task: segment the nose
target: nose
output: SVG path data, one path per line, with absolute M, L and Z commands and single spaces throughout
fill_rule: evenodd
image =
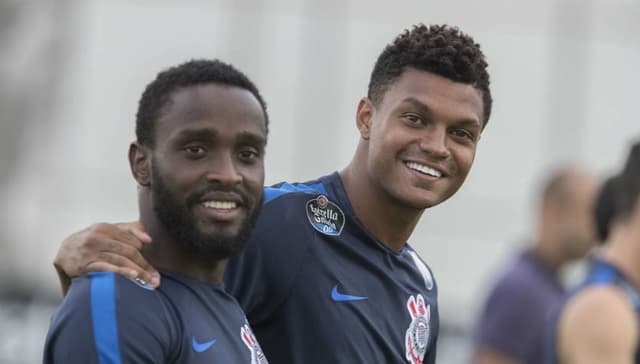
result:
M 234 156 L 229 153 L 220 153 L 214 157 L 209 165 L 206 177 L 209 183 L 214 183 L 229 187 L 237 185 L 241 183 L 243 178 L 241 174 L 239 173 L 234 160 Z
M 437 158 L 444 159 L 448 158 L 450 156 L 450 152 L 447 145 L 447 131 L 445 127 L 440 125 L 432 125 L 424 130 L 424 135 L 421 137 L 420 146 L 423 151 Z

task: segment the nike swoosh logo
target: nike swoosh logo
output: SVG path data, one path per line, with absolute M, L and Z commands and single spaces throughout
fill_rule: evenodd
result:
M 365 296 L 358 296 L 339 293 L 337 289 L 338 285 L 336 284 L 333 288 L 331 293 L 331 297 L 334 301 L 338 302 L 353 301 L 365 300 L 369 298 Z
M 211 340 L 206 342 L 200 343 L 196 340 L 195 336 L 193 336 L 192 339 L 192 346 L 194 351 L 200 353 L 205 351 L 211 347 L 216 341 L 216 339 Z

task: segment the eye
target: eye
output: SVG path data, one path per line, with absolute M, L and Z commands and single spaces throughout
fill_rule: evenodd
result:
M 260 155 L 259 151 L 254 148 L 242 148 L 238 153 L 239 158 L 244 161 L 248 162 L 252 162 L 260 156 Z
M 467 139 L 470 141 L 474 141 L 475 139 L 474 134 L 465 129 L 454 129 L 452 132 L 453 135 L 458 138 Z
M 417 125 L 422 124 L 422 118 L 419 116 L 415 114 L 404 114 L 402 117 L 410 124 Z
M 189 155 L 187 156 L 194 158 L 202 156 L 206 153 L 206 151 L 204 147 L 197 145 L 191 145 L 184 147 L 184 151 Z

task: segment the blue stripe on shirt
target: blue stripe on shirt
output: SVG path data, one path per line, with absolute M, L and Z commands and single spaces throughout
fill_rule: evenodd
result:
M 91 277 L 91 310 L 95 342 L 100 364 L 121 364 L 116 315 L 115 292 L 115 278 L 114 273 L 95 272 L 88 275 Z
M 285 194 L 297 192 L 314 193 L 321 193 L 326 195 L 327 192 L 322 182 L 319 182 L 314 184 L 308 185 L 300 183 L 292 184 L 286 182 L 276 187 L 264 187 L 264 202 L 265 204 L 280 196 Z

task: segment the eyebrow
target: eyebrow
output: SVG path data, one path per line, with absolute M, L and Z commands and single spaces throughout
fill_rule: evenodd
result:
M 424 103 L 415 98 L 411 97 L 408 97 L 401 101 L 403 103 L 407 103 L 418 109 L 421 113 L 425 114 L 430 115 L 432 114 L 432 110 Z M 474 126 L 483 127 L 480 121 L 474 118 L 465 118 L 456 121 L 456 124 L 462 126 Z
M 253 144 L 264 147 L 265 146 L 267 142 L 266 137 L 260 135 L 253 132 L 243 131 L 244 132 L 240 132 L 239 137 L 238 135 L 237 140 L 248 143 Z
M 432 112 L 430 108 L 427 105 L 420 101 L 412 97 L 407 97 L 401 102 L 404 103 L 408 103 L 417 108 L 421 112 L 427 114 L 431 114 Z
M 217 130 L 211 129 L 184 129 L 178 133 L 177 138 L 180 139 L 214 139 L 218 134 Z
M 209 139 L 214 139 L 218 136 L 219 132 L 214 129 L 206 128 L 204 129 L 185 129 L 179 132 L 179 133 L 176 137 L 177 140 L 194 139 L 204 140 Z M 243 131 L 235 138 L 239 141 L 243 142 L 257 145 L 262 146 L 266 145 L 266 138 L 260 135 L 253 132 Z

